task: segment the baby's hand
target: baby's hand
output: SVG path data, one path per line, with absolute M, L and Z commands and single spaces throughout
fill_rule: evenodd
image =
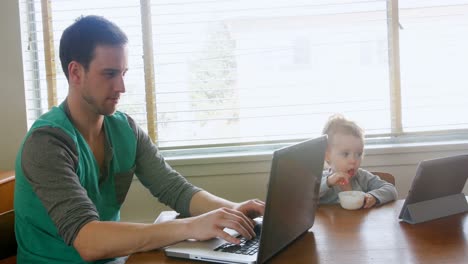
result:
M 341 186 L 345 185 L 349 183 L 349 179 L 354 175 L 349 175 L 348 173 L 344 172 L 335 172 L 327 178 L 327 182 L 328 186 L 330 186 L 341 185 Z
M 377 202 L 376 198 L 372 195 L 368 193 L 365 194 L 364 208 L 370 208 L 374 206 Z

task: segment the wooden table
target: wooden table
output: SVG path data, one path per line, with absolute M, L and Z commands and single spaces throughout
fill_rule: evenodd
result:
M 318 210 L 315 223 L 311 230 L 270 260 L 269 263 L 354 263 L 359 264 L 370 263 L 374 264 L 427 263 L 468 264 L 468 213 L 460 214 L 415 225 L 399 222 L 398 216 L 404 200 L 400 200 L 377 208 L 352 211 L 345 210 L 337 205 L 329 205 L 321 206 Z M 128 259 L 127 263 L 131 264 L 158 263 L 201 263 L 199 262 L 165 257 L 161 250 L 135 254 Z

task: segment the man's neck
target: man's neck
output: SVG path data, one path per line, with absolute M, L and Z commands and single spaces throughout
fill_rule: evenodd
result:
M 104 116 L 96 113 L 92 111 L 87 103 L 83 101 L 74 100 L 68 97 L 67 102 L 70 113 L 70 117 L 75 126 L 81 134 L 89 144 L 98 140 L 101 135 L 103 131 L 103 126 Z

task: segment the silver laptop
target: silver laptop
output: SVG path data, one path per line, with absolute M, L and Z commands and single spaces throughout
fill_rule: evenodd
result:
M 260 264 L 265 262 L 311 228 L 314 222 L 316 210 L 319 198 L 319 191 L 327 142 L 326 135 L 318 138 L 309 140 L 277 150 L 273 154 L 265 210 L 261 226 L 257 225 L 255 229 L 258 234 L 256 240 L 248 240 L 238 245 L 230 244 L 221 239 L 214 239 L 207 241 L 184 241 L 168 247 L 164 251 L 167 256 L 221 263 L 256 263 Z
M 416 174 L 399 215 L 400 220 L 413 224 L 419 223 L 451 215 L 468 211 L 468 205 L 464 193 L 462 192 L 468 177 L 468 155 L 453 156 L 422 161 L 418 166 Z

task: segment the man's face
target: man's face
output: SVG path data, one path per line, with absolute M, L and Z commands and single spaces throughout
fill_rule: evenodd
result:
M 343 133 L 338 133 L 333 136 L 332 142 L 328 148 L 326 156 L 327 163 L 330 165 L 333 171 L 336 171 L 348 173 L 350 176 L 354 176 L 360 166 L 362 160 L 363 150 L 363 142 L 361 138 L 351 135 L 341 134 Z
M 114 46 L 102 45 L 95 48 L 94 57 L 90 63 L 88 71 L 84 73 L 83 80 L 80 88 L 82 98 L 93 112 L 100 115 L 110 115 L 114 113 L 120 97 L 120 94 L 125 92 L 124 76 L 127 70 L 128 60 L 127 50 L 126 46 Z

